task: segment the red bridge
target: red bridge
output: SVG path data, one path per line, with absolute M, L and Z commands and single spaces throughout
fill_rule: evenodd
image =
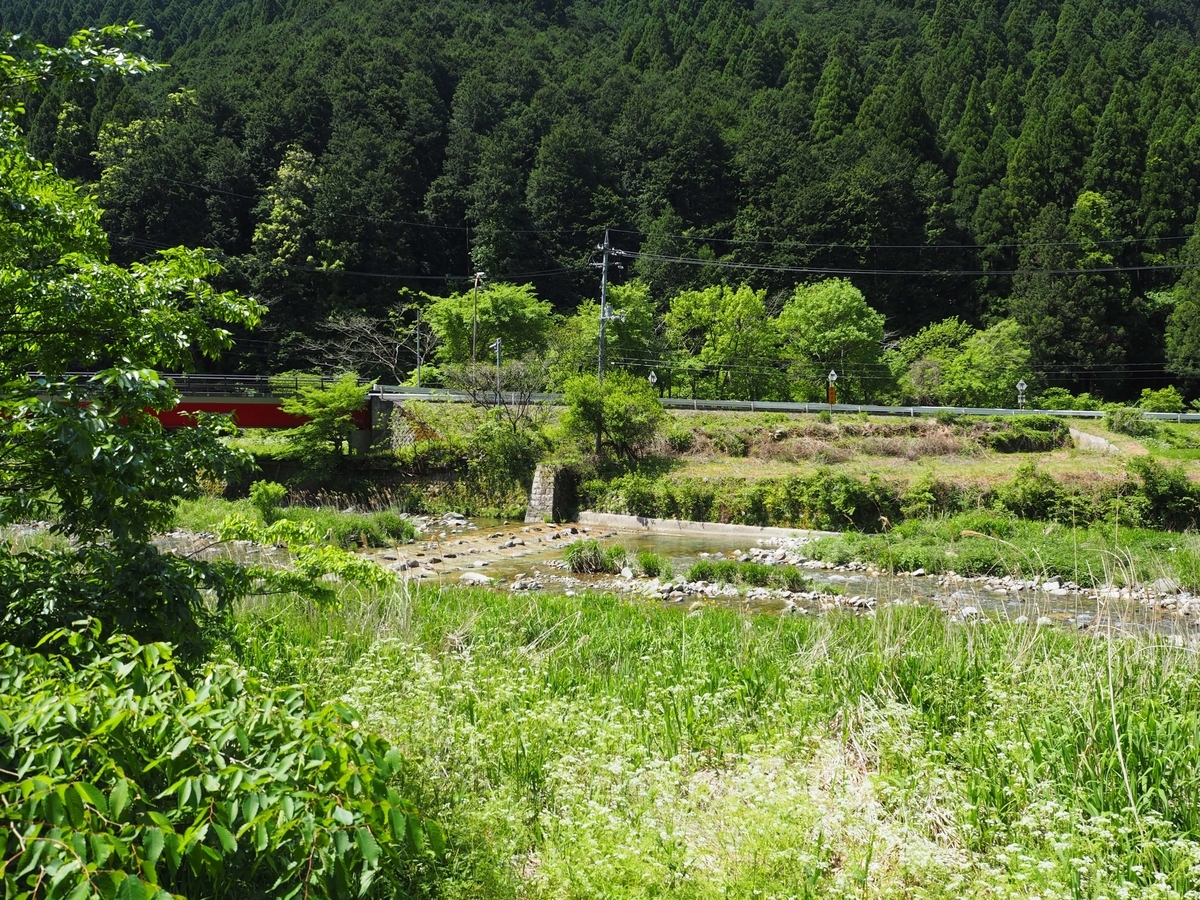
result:
M 182 396 L 180 403 L 173 409 L 156 414 L 166 428 L 188 427 L 194 424 L 193 414 L 200 412 L 230 414 L 239 428 L 292 428 L 304 423 L 308 419 L 282 411 L 282 400 L 272 392 L 286 386 L 279 377 L 204 375 L 168 375 Z M 370 403 L 354 415 L 359 430 L 371 430 L 374 403 Z M 311 376 L 296 380 L 296 390 L 302 385 L 331 386 L 336 379 Z

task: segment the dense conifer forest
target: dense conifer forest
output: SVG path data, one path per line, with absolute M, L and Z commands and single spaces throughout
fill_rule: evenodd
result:
M 438 294 L 465 291 L 478 268 L 494 280 L 529 283 L 561 313 L 596 295 L 595 246 L 608 226 L 615 247 L 632 253 L 614 279 L 644 278 L 661 309 L 679 292 L 722 282 L 764 290 L 772 313 L 797 283 L 845 275 L 886 318 L 889 340 L 954 315 L 978 327 L 1015 319 L 1031 352 L 1030 365 L 1047 383 L 1119 397 L 1171 380 L 1188 387 L 1200 364 L 1200 241 L 1193 233 L 1200 199 L 1200 7 L 1183 0 L 429 0 L 6 0 L 0 27 L 55 45 L 77 27 L 135 20 L 154 29 L 142 51 L 170 65 L 148 78 L 62 87 L 29 99 L 24 123 L 34 153 L 96 187 L 118 261 L 130 262 L 177 244 L 214 249 L 231 285 L 253 293 L 272 307 L 267 324 L 226 365 L 267 371 L 295 363 L 296 335 L 314 333 L 332 313 L 384 314 L 402 289 Z

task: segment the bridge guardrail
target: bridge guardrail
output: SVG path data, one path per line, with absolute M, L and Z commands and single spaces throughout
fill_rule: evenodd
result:
M 1068 418 L 1096 419 L 1105 417 L 1104 410 L 1061 410 L 928 406 L 894 406 L 867 404 L 837 404 L 764 401 L 712 400 L 664 397 L 661 401 L 665 407 L 682 409 L 766 412 L 817 413 L 824 411 L 860 413 L 913 417 L 943 413 L 969 416 L 1037 414 Z M 434 402 L 472 402 L 469 395 L 448 389 L 377 385 L 375 391 L 386 399 L 416 399 Z M 1142 412 L 1144 418 L 1180 422 L 1200 422 L 1200 413 L 1170 413 Z M 531 394 L 531 401 L 537 403 L 562 403 L 562 394 L 554 393 Z M 507 396 L 509 403 L 515 402 L 515 395 L 509 392 L 502 392 L 501 397 Z

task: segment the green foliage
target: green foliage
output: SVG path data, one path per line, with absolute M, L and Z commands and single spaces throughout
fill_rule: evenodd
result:
M 962 346 L 976 334 L 976 330 L 956 317 L 927 325 L 915 334 L 901 341 L 896 356 L 900 373 L 900 386 L 904 395 L 920 405 L 941 402 L 943 369 L 961 350 Z
M 795 592 L 809 589 L 810 585 L 797 567 L 782 565 L 768 565 L 751 562 L 699 560 L 690 567 L 686 577 L 689 582 L 701 581 L 763 587 L 774 587 Z
M 965 341 L 960 352 L 942 367 L 939 397 L 944 404 L 956 406 L 1009 408 L 1015 405 L 1017 398 L 1016 384 L 1023 379 L 1029 383 L 1033 380 L 1029 370 L 1030 352 L 1023 339 L 1018 324 L 1012 320 L 1006 320 L 973 335 Z
M 299 688 L 268 688 L 235 664 L 212 665 L 194 686 L 178 675 L 169 646 L 117 637 L 101 644 L 98 624 L 82 632 L 54 632 L 36 654 L 0 643 L 0 766 L 7 774 L 0 786 L 0 805 L 6 824 L 0 873 L 8 896 L 20 897 L 144 897 L 235 892 L 243 895 L 341 897 L 371 889 L 406 890 L 446 849 L 442 830 L 396 792 L 393 782 L 403 771 L 403 759 L 386 742 L 360 729 L 358 713 L 340 703 L 313 710 Z
M 1173 385 L 1159 390 L 1155 390 L 1148 388 L 1143 389 L 1138 404 L 1139 408 L 1148 412 L 1181 413 L 1185 410 L 1184 399 Z
M 671 578 L 673 574 L 673 568 L 668 558 L 644 549 L 636 554 L 637 564 L 643 575 L 649 578 L 658 578 L 664 580 Z
M 343 548 L 366 547 L 387 547 L 413 539 L 416 535 L 415 525 L 409 518 L 391 510 L 363 512 L 347 512 L 326 507 L 311 508 L 302 506 L 293 506 L 281 511 L 281 518 L 294 522 L 308 528 L 324 542 Z
M 586 482 L 581 488 L 582 500 L 588 508 L 632 515 L 766 526 L 787 526 L 828 530 L 857 529 L 875 531 L 885 527 L 886 521 L 899 518 L 899 499 L 895 490 L 874 476 L 865 482 L 841 473 L 821 470 L 806 476 L 748 482 L 741 479 L 650 478 L 634 472 L 611 480 Z
M 626 556 L 625 549 L 618 545 L 613 545 L 606 548 L 593 539 L 585 539 L 568 544 L 563 551 L 563 557 L 570 571 L 579 574 L 618 574 L 625 562 Z
M 95 199 L 31 156 L 13 120 L 20 107 L 6 88 L 0 97 L 0 403 L 0 526 L 19 520 L 49 519 L 70 544 L 0 557 L 0 638 L 29 648 L 48 631 L 88 617 L 98 620 L 107 631 L 126 631 L 146 640 L 177 639 L 183 661 L 194 666 L 225 630 L 230 603 L 245 590 L 235 567 L 164 556 L 149 543 L 152 533 L 169 525 L 179 499 L 200 496 L 202 479 L 232 477 L 246 458 L 221 443 L 222 421 L 202 416 L 193 427 L 166 432 L 153 413 L 174 407 L 179 395 L 153 368 L 184 369 L 192 364 L 194 353 L 214 358 L 231 345 L 230 327 L 253 327 L 264 309 L 258 303 L 209 284 L 222 270 L 198 250 L 164 250 L 155 260 L 124 267 L 111 262 Z M 34 90 L 42 77 L 83 84 L 105 73 L 148 71 L 149 63 L 115 45 L 143 34 L 132 26 L 76 34 L 61 52 L 15 38 L 0 62 L 5 78 Z M 91 379 L 66 376 L 68 368 L 101 368 Z
M 337 594 L 332 584 L 343 581 L 367 588 L 380 588 L 394 583 L 394 576 L 372 560 L 359 557 L 327 542 L 318 529 L 319 515 L 309 522 L 284 518 L 265 526 L 235 513 L 222 522 L 216 532 L 221 541 L 241 540 L 287 550 L 289 567 L 281 568 L 267 564 L 243 566 L 244 579 L 258 581 L 257 591 L 295 593 L 301 596 L 323 601 L 331 601 Z
M 544 350 L 554 318 L 551 303 L 538 297 L 532 284 L 519 285 L 499 282 L 483 285 L 478 292 L 470 290 L 445 297 L 423 295 L 425 304 L 423 315 L 438 339 L 437 358 L 444 363 L 472 363 L 472 329 L 477 317 L 476 359 L 488 359 L 488 346 L 497 338 L 501 338 L 504 355 L 514 360 Z
M 626 372 L 612 372 L 601 382 L 593 376 L 579 376 L 567 382 L 564 389 L 564 399 L 567 409 L 561 421 L 562 427 L 567 434 L 583 441 L 594 439 L 601 450 L 606 446 L 615 452 L 618 457 L 629 460 L 643 454 L 653 443 L 663 416 L 662 405 L 650 385 L 644 380 Z
M 1105 425 L 1111 432 L 1137 437 L 1144 437 L 1151 436 L 1157 433 L 1158 427 L 1153 420 L 1145 418 L 1141 409 L 1133 408 L 1114 407 L 1107 410 L 1105 414 Z
M 869 306 L 862 292 L 845 279 L 828 279 L 821 282 L 797 287 L 779 315 L 777 326 L 785 348 L 784 354 L 795 366 L 793 390 L 799 400 L 819 400 L 824 398 L 828 374 L 832 369 L 838 372 L 837 388 L 842 399 L 848 402 L 870 398 L 887 384 L 887 373 L 881 359 L 885 316 Z
M 779 378 L 770 373 L 771 363 L 776 359 L 778 338 L 766 311 L 764 293 L 744 284 L 735 289 L 728 286 L 714 286 L 701 290 L 684 291 L 672 299 L 663 323 L 666 345 L 678 354 L 680 363 L 669 371 L 671 382 L 690 385 L 692 396 L 710 396 L 720 399 L 735 397 L 751 399 L 771 399 L 780 388 Z
M 669 387 L 670 370 L 655 365 L 654 360 L 660 357 L 662 348 L 657 326 L 658 315 L 648 284 L 639 278 L 623 285 L 608 285 L 608 301 L 611 309 L 622 316 L 606 322 L 606 359 L 614 369 L 624 369 L 644 378 L 655 369 L 663 387 Z M 549 339 L 552 383 L 559 387 L 572 377 L 596 371 L 598 354 L 599 303 L 589 298 L 581 301 L 574 314 L 555 327 Z
M 527 493 L 532 483 L 534 470 L 544 448 L 538 434 L 527 429 L 512 430 L 498 415 L 490 415 L 472 431 L 466 440 L 467 476 L 484 497 L 499 504 L 513 493 Z
M 285 438 L 291 446 L 293 454 L 312 470 L 323 471 L 334 465 L 336 460 L 349 454 L 351 437 L 359 427 L 355 417 L 362 415 L 373 383 L 360 385 L 355 373 L 347 373 L 331 384 L 305 379 L 300 372 L 295 393 L 283 395 L 281 406 L 283 411 L 307 419 L 303 424 L 285 432 Z M 275 383 L 280 383 L 292 377 L 290 373 L 277 378 Z
M 1071 446 L 1070 426 L 1060 418 L 1043 415 L 1018 415 L 1016 416 L 994 417 L 982 420 L 971 420 L 978 439 L 982 445 L 995 452 L 1008 453 L 1043 453 Z
M 685 453 L 693 448 L 695 441 L 695 433 L 691 428 L 676 422 L 670 422 L 665 437 L 668 448 L 672 451 L 678 453 Z
M 1039 394 L 1033 406 L 1037 408 L 1051 410 L 1092 410 L 1099 409 L 1103 404 L 1086 392 L 1074 396 L 1067 388 L 1056 387 L 1044 388 Z
M 271 525 L 282 516 L 280 507 L 287 494 L 287 489 L 284 485 L 268 481 L 257 481 L 251 484 L 249 491 L 250 501 L 259 512 L 266 524 Z

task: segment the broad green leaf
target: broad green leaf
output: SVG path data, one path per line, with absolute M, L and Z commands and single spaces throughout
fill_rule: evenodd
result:
M 232 854 L 237 852 L 237 844 L 235 839 L 228 829 L 218 824 L 213 823 L 213 831 L 215 832 L 222 847 L 226 852 Z
M 150 863 L 154 863 L 159 859 L 164 847 L 164 836 L 162 830 L 156 827 L 146 828 L 142 838 L 143 850 L 145 857 Z
M 129 782 L 122 777 L 113 788 L 109 797 L 109 809 L 111 818 L 115 821 L 120 821 L 122 814 L 128 806 L 129 796 Z
M 108 812 L 108 806 L 104 795 L 96 786 L 86 782 L 75 782 L 74 787 L 79 793 L 82 799 L 101 812 L 101 814 L 107 816 Z
M 439 823 L 431 819 L 425 821 L 426 832 L 429 838 L 430 844 L 435 854 L 440 857 L 444 855 L 446 851 L 446 840 L 445 833 Z
M 376 864 L 379 859 L 381 851 L 379 846 L 369 829 L 364 826 L 360 826 L 356 831 L 356 840 L 363 857 L 366 862 L 372 865 Z
M 152 887 L 146 884 L 137 876 L 129 875 L 120 884 L 116 893 L 116 900 L 149 900 L 152 894 L 157 893 Z

